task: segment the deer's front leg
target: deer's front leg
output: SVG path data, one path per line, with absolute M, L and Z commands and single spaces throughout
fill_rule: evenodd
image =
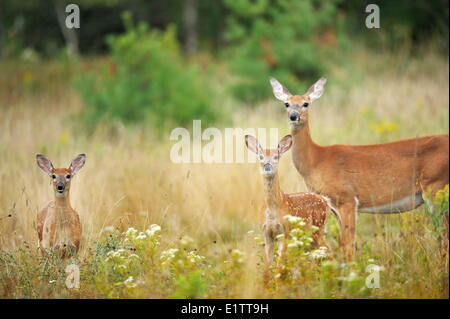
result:
M 264 268 L 263 281 L 264 287 L 266 287 L 269 281 L 270 275 L 270 267 L 273 261 L 274 253 L 274 239 L 272 235 L 268 230 L 266 226 L 264 224 L 263 228 L 265 240 L 265 264 Z
M 357 202 L 353 203 L 345 203 L 339 206 L 338 210 L 341 216 L 342 224 L 341 236 L 340 241 L 340 246 L 344 254 L 347 261 L 353 260 L 354 253 L 355 247 L 356 223 L 356 203 Z
M 283 264 L 285 263 L 284 259 L 286 254 L 287 246 L 287 241 L 288 233 L 286 232 L 282 232 L 284 235 L 282 239 L 277 239 L 278 241 L 278 260 L 277 264 L 276 271 L 277 278 L 284 278 L 285 274 L 285 268 L 283 268 Z

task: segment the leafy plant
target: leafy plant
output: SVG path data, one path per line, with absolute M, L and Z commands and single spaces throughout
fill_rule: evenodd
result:
M 226 0 L 225 4 L 231 11 L 228 21 L 226 37 L 231 44 L 230 61 L 231 68 L 241 78 L 231 88 L 235 95 L 239 98 L 246 101 L 255 101 L 268 97 L 271 92 L 268 85 L 268 76 L 274 76 L 287 86 L 307 88 L 300 85 L 300 81 L 314 81 L 324 74 L 327 67 L 327 61 L 342 41 L 341 28 L 341 20 L 337 13 L 337 0 L 322 2 L 311 0 L 302 1 L 292 0 Z
M 170 26 L 163 32 L 156 30 L 149 30 L 147 24 L 143 23 L 133 27 L 130 15 L 123 15 L 127 32 L 118 36 L 108 36 L 107 41 L 112 58 L 91 71 L 83 73 L 77 80 L 75 84 L 86 105 L 82 115 L 84 122 L 92 127 L 103 120 L 116 119 L 126 123 L 144 122 L 150 124 L 157 131 L 172 125 L 185 125 L 192 123 L 192 119 L 200 119 L 206 123 L 210 123 L 218 118 L 220 108 L 213 108 L 214 93 L 205 78 L 197 67 L 192 64 L 188 65 L 180 53 L 174 26 Z

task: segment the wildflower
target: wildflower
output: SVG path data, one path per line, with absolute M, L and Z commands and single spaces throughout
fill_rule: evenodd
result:
M 161 253 L 160 259 L 162 262 L 162 264 L 165 264 L 169 262 L 175 258 L 176 256 L 176 254 L 179 250 L 177 248 L 173 248 L 166 250 L 162 252 Z
M 131 227 L 125 232 L 125 235 L 129 236 L 133 236 L 134 237 L 137 233 L 138 232 L 135 228 Z
M 444 189 L 437 191 L 435 198 L 438 203 L 444 202 L 448 202 L 449 200 L 449 185 L 447 184 Z
M 187 256 L 187 259 L 192 263 L 197 263 L 205 259 L 205 257 L 203 256 L 197 255 L 194 251 L 190 251 Z
M 289 243 L 287 247 L 290 248 L 298 248 L 304 246 L 304 243 L 296 238 L 292 238 L 294 239 Z
M 312 251 L 309 255 L 312 259 L 322 259 L 327 257 L 327 247 L 323 246 L 322 246 L 317 249 Z
M 149 229 L 146 230 L 146 235 L 147 233 L 148 237 L 152 238 L 156 235 L 161 231 L 161 227 L 160 226 L 156 224 L 152 224 Z
M 285 215 L 284 218 L 285 219 L 287 220 L 289 224 L 294 225 L 300 225 L 300 223 L 303 223 L 303 225 L 306 224 L 302 221 L 304 220 L 300 217 L 289 215 Z
M 142 232 L 138 233 L 140 234 L 134 239 L 139 240 L 143 240 L 147 238 L 147 236 Z
M 134 280 L 133 276 L 129 276 L 124 282 L 125 286 L 128 288 L 133 288 L 137 286 L 137 285 L 134 281 Z
M 49 283 L 50 284 L 56 283 L 56 280 L 50 280 Z
M 232 260 L 238 264 L 242 264 L 244 262 L 245 258 L 245 253 L 237 249 L 233 249 L 231 254 L 232 258 Z

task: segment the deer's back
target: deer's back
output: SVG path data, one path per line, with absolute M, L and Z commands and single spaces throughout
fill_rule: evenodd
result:
M 284 214 L 282 215 L 288 214 L 299 217 L 303 218 L 309 223 L 318 227 L 320 227 L 325 224 L 327 219 L 328 205 L 326 199 L 319 195 L 313 193 L 305 192 L 300 192 L 296 193 L 285 194 L 285 209 L 283 209 Z

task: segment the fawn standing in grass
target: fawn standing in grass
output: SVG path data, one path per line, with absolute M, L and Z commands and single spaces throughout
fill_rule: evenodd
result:
M 307 192 L 286 194 L 280 189 L 278 174 L 278 162 L 282 154 L 289 150 L 292 145 L 292 136 L 288 135 L 281 139 L 277 149 L 267 149 L 263 150 L 256 138 L 250 135 L 245 135 L 245 141 L 248 149 L 256 154 L 260 162 L 261 172 L 264 178 L 265 200 L 261 215 L 262 227 L 265 239 L 265 258 L 264 285 L 267 285 L 269 278 L 269 269 L 274 257 L 274 242 L 279 234 L 284 234 L 284 241 L 279 243 L 278 255 L 279 253 L 280 260 L 286 249 L 286 241 L 289 233 L 288 225 L 283 217 L 287 214 L 304 218 L 306 222 L 319 228 L 313 235 L 313 243 L 317 246 L 324 246 L 328 248 L 324 238 L 326 222 L 329 215 L 329 212 L 327 200 L 322 196 Z
M 73 159 L 69 168 L 54 168 L 50 160 L 43 155 L 37 154 L 36 158 L 38 166 L 51 177 L 55 196 L 54 200 L 50 201 L 37 215 L 37 229 L 39 240 L 39 247 L 42 253 L 46 250 L 50 250 L 58 253 L 62 258 L 73 256 L 78 252 L 81 235 L 81 225 L 79 217 L 76 211 L 71 207 L 69 198 L 70 184 L 71 180 L 76 173 L 84 166 L 86 157 L 85 154 L 81 154 Z

